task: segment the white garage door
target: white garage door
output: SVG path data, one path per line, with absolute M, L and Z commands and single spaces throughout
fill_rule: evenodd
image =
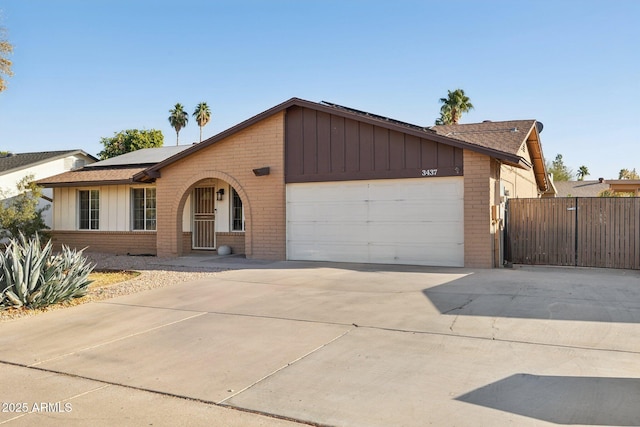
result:
M 446 266 L 464 266 L 463 202 L 463 177 L 444 177 L 423 179 L 401 179 L 287 184 L 287 258 L 291 260 L 306 260 Z

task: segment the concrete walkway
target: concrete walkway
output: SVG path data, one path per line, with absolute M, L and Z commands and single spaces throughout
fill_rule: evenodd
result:
M 236 269 L 216 274 L 216 278 L 167 287 L 0 324 L 0 425 L 134 426 L 139 425 L 287 426 L 306 425 L 367 426 L 488 426 L 505 425 L 532 426 L 557 424 L 631 426 L 640 424 L 640 272 L 550 268 L 480 270 L 295 262 L 274 263 L 189 257 L 170 262 L 195 267 L 207 262 L 223 262 Z

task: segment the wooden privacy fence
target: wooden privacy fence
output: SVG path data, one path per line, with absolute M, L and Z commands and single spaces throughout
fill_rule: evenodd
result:
M 640 198 L 630 197 L 621 198 L 560 198 L 538 199 L 509 199 L 507 205 L 507 216 L 505 240 L 505 260 L 513 263 L 527 264 L 634 269 L 640 269 Z

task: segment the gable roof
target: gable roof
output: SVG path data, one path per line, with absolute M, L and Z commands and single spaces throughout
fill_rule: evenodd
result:
M 535 120 L 524 120 L 500 121 L 485 121 L 481 123 L 449 125 L 436 125 L 431 128 L 439 134 L 465 142 L 479 147 L 490 148 L 515 155 L 519 155 L 522 146 L 526 143 L 531 159 L 530 167 L 533 167 L 537 184 L 540 190 L 545 191 L 550 190 L 550 184 L 542 151 L 539 135 L 543 125 Z
M 161 169 L 181 159 L 190 155 L 275 114 L 295 106 L 312 109 L 397 131 L 447 145 L 478 152 L 498 159 L 507 164 L 525 169 L 529 169 L 533 166 L 518 154 L 519 145 L 515 150 L 511 144 L 493 144 L 488 140 L 484 143 L 472 142 L 464 138 L 455 138 L 448 135 L 444 135 L 432 128 L 415 125 L 327 102 L 318 103 L 304 100 L 299 98 L 292 98 L 244 121 L 214 136 L 146 169 L 133 178 L 137 181 L 151 181 L 159 177 Z M 546 171 L 542 162 L 542 182 L 546 184 Z M 535 120 L 530 120 L 531 127 L 535 128 Z M 546 189 L 546 185 L 540 188 Z
M 59 159 L 74 155 L 83 155 L 97 162 L 98 159 L 79 149 L 73 150 L 51 151 L 10 154 L 0 158 L 0 175 L 2 175 L 18 170 L 34 166 Z
M 598 180 L 592 180 L 586 181 L 553 181 L 557 191 L 556 197 L 597 197 L 601 191 L 609 189 L 610 185 L 606 182 Z
M 133 182 L 133 176 L 145 170 L 146 168 L 189 148 L 191 146 L 168 146 L 142 149 L 87 165 L 81 169 L 67 172 L 36 181 L 37 184 L 49 187 L 76 186 L 77 185 L 104 185 L 129 183 Z

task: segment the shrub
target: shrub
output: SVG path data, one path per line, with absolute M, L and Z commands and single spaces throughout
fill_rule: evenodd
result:
M 33 182 L 34 178 L 33 174 L 23 177 L 16 185 L 16 189 L 12 191 L 0 189 L 0 198 L 4 199 L 0 204 L 0 237 L 14 238 L 18 238 L 20 234 L 24 234 L 29 238 L 39 233 L 48 228 L 44 221 L 43 214 L 50 206 L 39 208 L 39 201 L 42 195 L 42 188 Z
M 11 239 L 4 252 L 0 252 L 0 309 L 12 307 L 40 308 L 86 295 L 90 282 L 87 278 L 95 266 L 89 263 L 82 250 L 78 251 L 64 246 L 59 254 L 51 255 L 52 245 L 50 240 L 42 247 L 37 235 L 27 240 L 21 233 L 19 238 Z

